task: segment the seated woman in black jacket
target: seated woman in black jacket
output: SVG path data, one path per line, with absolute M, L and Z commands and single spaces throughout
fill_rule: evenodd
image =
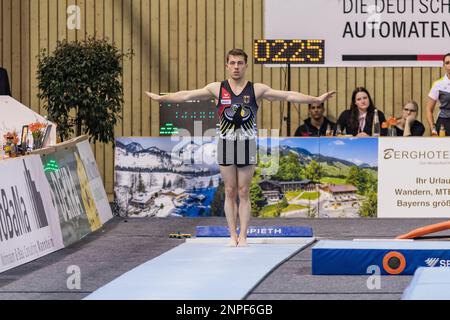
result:
M 398 118 L 396 128 L 395 126 L 397 136 L 423 136 L 425 129 L 424 125 L 416 119 L 418 115 L 418 109 L 419 111 L 418 103 L 414 101 L 409 101 L 411 102 L 406 103 L 403 109 L 401 117 Z
M 372 136 L 372 126 L 374 117 L 375 109 L 372 98 L 367 90 L 363 87 L 358 87 L 353 91 L 350 109 L 342 112 L 336 124 L 340 125 L 341 131 L 346 134 L 361 137 Z M 384 113 L 378 110 L 378 114 L 380 129 L 382 123 L 386 121 Z M 387 129 L 381 129 L 381 136 L 387 136 Z

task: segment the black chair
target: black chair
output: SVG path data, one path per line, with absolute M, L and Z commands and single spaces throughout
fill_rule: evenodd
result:
M 11 96 L 11 92 L 9 82 L 7 71 L 3 68 L 0 68 L 0 95 L 6 95 Z

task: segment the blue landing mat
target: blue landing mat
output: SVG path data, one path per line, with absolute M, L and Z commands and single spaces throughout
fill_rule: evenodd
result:
M 226 247 L 222 244 L 185 243 L 142 265 L 126 273 L 88 296 L 87 300 L 218 300 L 235 300 L 244 298 L 260 280 L 280 264 L 306 246 L 315 239 L 305 239 L 303 244 L 255 244 L 245 248 Z
M 312 273 L 315 275 L 367 275 L 369 266 L 379 266 L 382 275 L 412 275 L 418 267 L 423 267 L 439 266 L 435 264 L 436 259 L 440 260 L 450 260 L 450 242 L 442 241 L 393 241 L 382 240 L 378 241 L 373 240 L 369 241 L 320 241 L 312 248 Z
M 428 268 L 424 268 L 422 267 L 417 270 L 412 281 L 403 294 L 402 300 L 450 300 L 450 267 Z M 444 263 L 450 263 L 449 261 Z

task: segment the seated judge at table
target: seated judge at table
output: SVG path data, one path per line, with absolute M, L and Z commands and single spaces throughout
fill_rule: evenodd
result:
M 293 136 L 300 137 L 306 137 L 311 136 L 315 137 L 327 135 L 327 129 L 330 130 L 330 135 L 333 135 L 335 128 L 335 123 L 334 123 L 327 119 L 324 115 L 325 108 L 323 103 L 321 104 L 310 104 L 308 107 L 309 115 L 310 117 L 305 120 L 303 125 L 298 128 Z
M 348 135 L 351 135 L 359 137 L 366 137 L 372 135 L 372 129 L 375 107 L 372 99 L 368 91 L 363 87 L 358 87 L 353 91 L 350 109 L 342 112 L 338 119 L 337 124 L 340 125 L 342 132 Z M 378 116 L 380 125 L 386 121 L 385 115 L 382 111 L 378 110 Z M 381 128 L 381 136 L 387 136 L 387 129 Z
M 416 119 L 417 117 L 419 108 L 417 102 L 413 101 L 409 101 L 411 102 L 406 103 L 403 109 L 401 117 L 397 119 L 396 132 L 397 136 L 423 136 L 425 129 L 424 125 Z
M 10 86 L 9 83 L 7 71 L 3 68 L 0 67 L 0 95 L 7 95 L 11 96 Z

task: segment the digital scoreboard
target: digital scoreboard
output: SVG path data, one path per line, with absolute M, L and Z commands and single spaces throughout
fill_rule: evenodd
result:
M 325 64 L 325 40 L 255 40 L 254 45 L 254 63 L 258 64 Z
M 204 101 L 196 100 L 179 103 L 160 103 L 160 136 L 170 136 L 179 134 L 180 129 L 188 130 L 192 136 L 197 133 L 205 135 L 206 130 L 208 135 L 213 136 L 219 122 L 216 109 L 216 103 L 214 99 Z M 202 126 L 195 131 L 194 125 Z

